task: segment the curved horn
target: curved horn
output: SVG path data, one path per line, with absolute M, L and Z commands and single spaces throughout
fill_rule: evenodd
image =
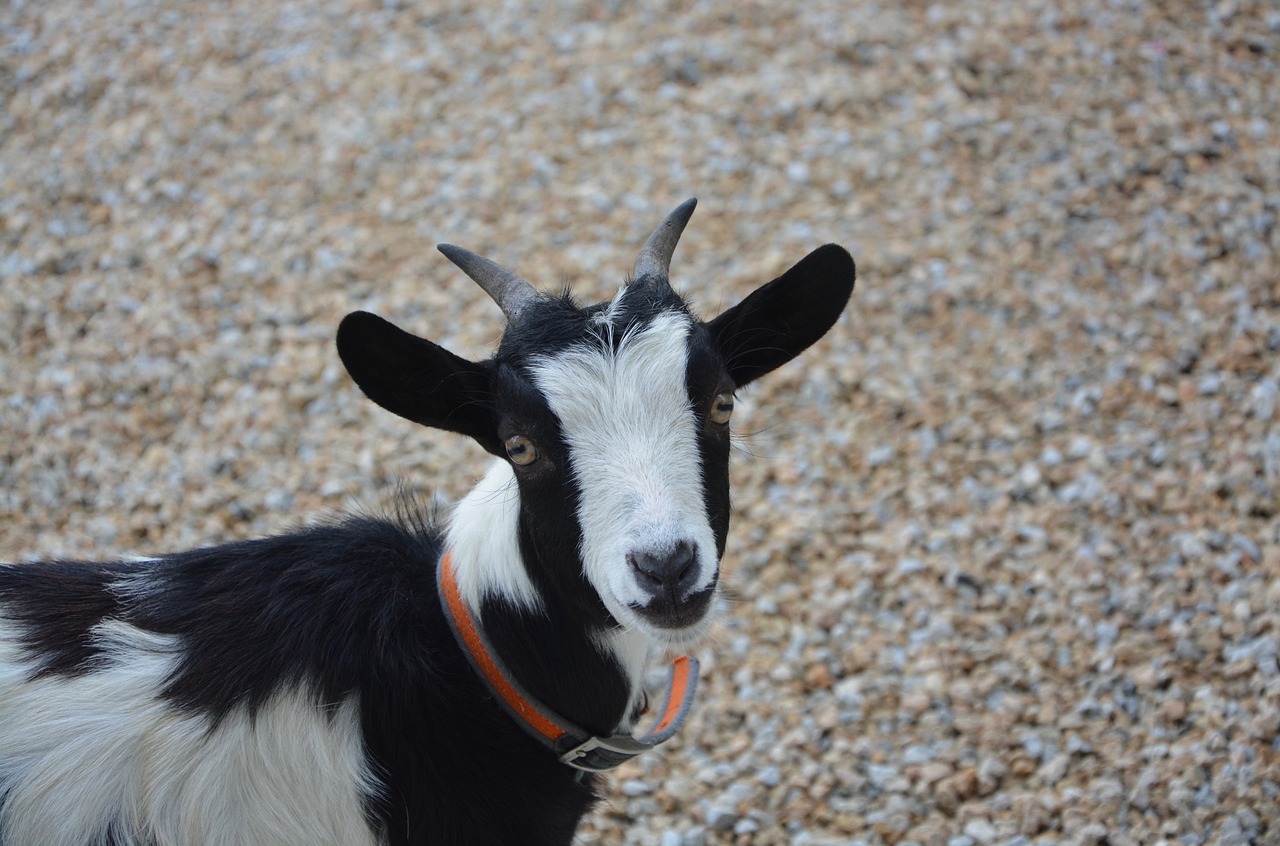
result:
M 697 198 L 691 198 L 673 210 L 653 232 L 643 246 L 635 263 L 633 275 L 637 279 L 648 275 L 668 279 L 671 258 L 680 237 L 696 206 Z
M 438 250 L 485 290 L 503 311 L 509 323 L 514 321 L 523 308 L 537 296 L 537 292 L 529 282 L 493 261 L 462 248 L 449 244 L 438 244 Z

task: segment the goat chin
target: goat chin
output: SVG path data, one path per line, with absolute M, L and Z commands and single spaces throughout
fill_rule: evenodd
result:
M 718 592 L 709 599 L 705 608 L 697 617 L 682 625 L 676 626 L 657 625 L 632 609 L 627 609 L 626 619 L 623 625 L 636 631 L 658 648 L 666 650 L 683 651 L 694 648 L 706 640 L 715 623 L 723 611 L 723 604 Z

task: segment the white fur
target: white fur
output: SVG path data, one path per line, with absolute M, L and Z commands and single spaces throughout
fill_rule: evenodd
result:
M 594 639 L 596 646 L 602 653 L 616 659 L 627 681 L 629 692 L 628 707 L 622 722 L 615 730 L 621 732 L 629 732 L 633 730 L 635 721 L 631 719 L 631 713 L 640 701 L 644 693 L 643 687 L 646 668 L 652 652 L 651 643 L 645 635 L 637 631 L 629 631 L 625 629 L 614 629 L 609 631 L 598 633 Z
M 461 597 L 474 614 L 478 614 L 484 597 L 496 595 L 517 606 L 533 610 L 542 610 L 542 601 L 523 564 L 518 539 L 518 524 L 520 509 L 519 491 L 513 470 L 506 462 L 496 461 L 482 479 L 455 508 L 447 528 L 447 548 L 451 550 L 456 579 Z
M 183 713 L 157 697 L 182 650 L 177 638 L 147 632 L 113 619 L 96 626 L 91 636 L 106 652 L 101 668 L 77 677 L 29 678 L 33 667 L 23 657 L 14 625 L 0 618 L 0 786 L 5 792 L 0 841 L 10 846 L 95 843 L 110 829 L 118 842 L 187 846 L 198 844 L 261 844 L 265 846 L 376 845 L 379 841 L 364 822 L 363 797 L 378 791 L 362 748 L 357 702 L 348 699 L 321 714 L 304 690 L 283 689 L 250 718 L 244 710 L 235 711 L 215 728 L 207 718 Z
M 687 341 L 692 325 L 689 316 L 671 310 L 656 316 L 649 325 L 624 337 L 616 351 L 580 347 L 532 361 L 533 380 L 561 422 L 570 453 L 570 463 L 581 490 L 579 513 L 585 574 L 612 615 L 626 628 L 638 630 L 663 643 L 682 642 L 702 634 L 698 625 L 683 633 L 650 626 L 628 606 L 647 603 L 651 597 L 637 582 L 625 556 L 632 551 L 669 552 L 681 541 L 697 544 L 699 579 L 692 591 L 709 587 L 718 573 L 714 537 L 706 512 L 694 417 L 686 387 Z
M 593 319 L 595 323 L 608 327 L 611 332 L 623 300 L 629 289 L 629 285 L 623 285 L 608 306 L 597 314 Z

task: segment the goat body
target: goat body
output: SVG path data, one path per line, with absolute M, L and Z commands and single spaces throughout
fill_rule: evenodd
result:
M 470 362 L 366 312 L 349 314 L 338 331 L 338 352 L 357 384 L 372 400 L 407 419 L 470 436 L 499 459 L 444 521 L 405 498 L 391 517 L 353 516 L 279 536 L 145 559 L 100 563 L 58 561 L 0 565 L 0 846 L 158 846 L 172 844 L 566 844 L 596 798 L 596 778 L 564 763 L 503 710 L 450 629 L 435 583 L 439 561 L 449 551 L 460 597 L 516 682 L 553 712 L 599 736 L 630 732 L 643 708 L 642 677 L 650 651 L 694 644 L 711 624 L 729 523 L 728 420 L 734 391 L 798 355 L 832 326 L 853 290 L 854 266 L 845 250 L 828 244 L 709 323 L 697 319 L 667 281 L 668 262 L 693 203 L 674 211 L 644 247 L 634 275 L 611 302 L 588 306 L 542 294 L 499 265 L 453 247 L 441 249 L 499 302 L 509 323 L 493 359 Z

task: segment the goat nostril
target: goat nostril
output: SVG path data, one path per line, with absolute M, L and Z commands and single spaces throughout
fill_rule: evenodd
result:
M 653 591 L 660 589 L 663 581 L 658 559 L 647 553 L 628 553 L 625 558 L 635 573 L 638 582 L 647 589 Z
M 691 544 L 681 541 L 677 545 L 671 559 L 671 568 L 675 575 L 674 581 L 678 583 L 683 582 L 696 560 L 695 549 Z
M 668 553 L 657 555 L 644 551 L 633 552 L 626 555 L 626 560 L 635 573 L 637 581 L 644 589 L 655 593 L 663 589 L 678 591 L 688 587 L 687 583 L 696 575 L 696 546 L 687 542 L 681 541 Z

